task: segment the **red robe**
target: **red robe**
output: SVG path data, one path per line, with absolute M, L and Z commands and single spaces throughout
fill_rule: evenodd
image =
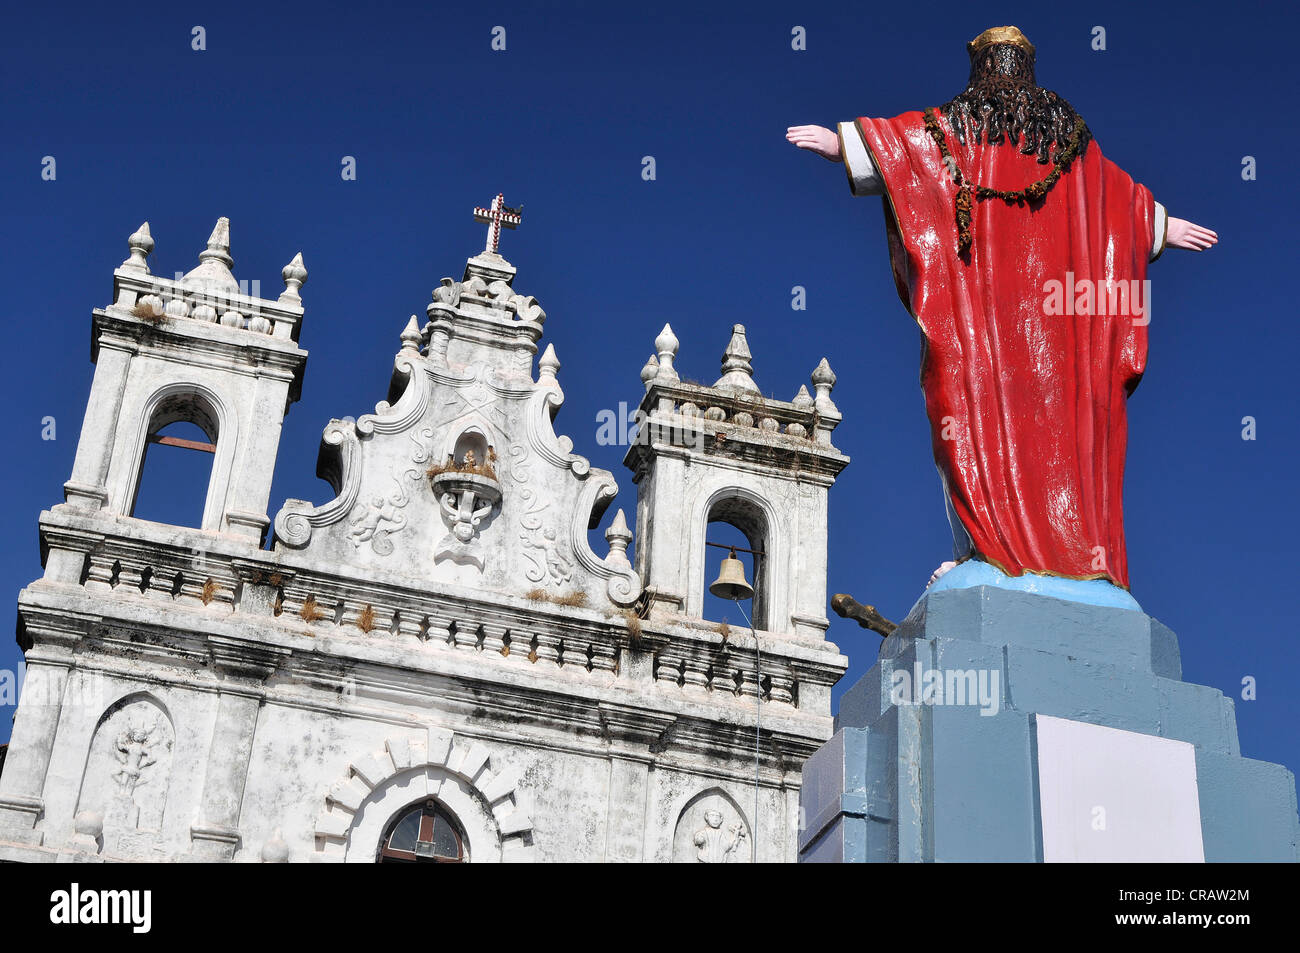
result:
M 886 187 L 886 219 L 893 270 L 900 296 L 924 335 L 921 380 L 931 426 L 933 450 L 953 508 L 971 538 L 975 554 L 1010 575 L 1032 572 L 1077 578 L 1106 578 L 1127 589 L 1129 581 L 1122 520 L 1122 481 L 1127 438 L 1126 400 L 1141 378 L 1147 356 L 1147 326 L 1143 316 L 1089 314 L 1047 314 L 1050 281 L 1060 282 L 1057 303 L 1076 294 L 1065 282 L 1089 281 L 1105 293 L 1106 281 L 1143 282 L 1153 245 L 1155 214 L 1151 193 L 1103 155 L 1095 140 L 1040 203 L 1015 205 L 996 199 L 975 201 L 969 264 L 959 258 L 954 206 L 955 185 L 918 111 L 890 119 L 861 118 L 856 121 Z M 961 144 L 940 113 L 950 151 L 966 180 L 1007 191 L 1044 179 L 1052 167 L 1020 153 L 1016 145 Z

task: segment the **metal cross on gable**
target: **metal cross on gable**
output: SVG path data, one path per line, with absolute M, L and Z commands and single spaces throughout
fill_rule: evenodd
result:
M 500 231 L 502 226 L 515 230 L 521 221 L 522 205 L 518 208 L 509 208 L 504 205 L 503 193 L 498 193 L 489 209 L 475 207 L 473 211 L 475 222 L 490 224 L 484 252 L 498 254 Z

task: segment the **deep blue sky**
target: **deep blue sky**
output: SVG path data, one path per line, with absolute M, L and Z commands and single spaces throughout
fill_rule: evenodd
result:
M 108 302 L 127 236 L 145 218 L 153 224 L 155 274 L 191 269 L 217 216 L 231 217 L 236 277 L 260 279 L 274 297 L 282 264 L 301 249 L 310 272 L 302 344 L 311 351 L 303 399 L 286 418 L 270 511 L 288 497 L 329 498 L 313 471 L 320 432 L 330 417 L 363 414 L 384 396 L 401 327 L 483 242 L 469 211 L 501 190 L 525 207 L 523 228 L 504 237 L 503 250 L 519 269 L 517 289 L 542 301 L 567 398 L 556 427 L 623 485 L 618 504 L 632 512 L 636 497 L 619 448 L 596 445 L 596 413 L 639 398 L 638 372 L 666 319 L 680 339 L 683 375 L 712 381 L 732 322 L 747 325 L 760 387 L 788 400 L 825 354 L 840 378 L 834 397 L 845 415 L 835 442 L 854 459 L 832 492 L 830 585 L 901 619 L 950 546 L 918 383 L 918 334 L 891 287 L 878 199 L 851 199 L 841 169 L 786 145 L 786 125 L 898 113 L 947 100 L 966 80 L 965 42 L 985 27 L 1016 22 L 1038 46 L 1038 80 L 1072 101 L 1107 153 L 1177 215 L 1217 228 L 1222 244 L 1202 256 L 1170 250 L 1156 266 L 1150 368 L 1131 405 L 1126 511 L 1134 595 L 1180 635 L 1186 678 L 1239 696 L 1243 675 L 1258 678 L 1258 700 L 1236 704 L 1244 753 L 1300 767 L 1294 582 L 1297 403 L 1295 273 L 1295 15 L 1237 2 L 1230 15 L 1191 4 L 750 3 L 709 9 L 658 2 L 611 13 L 606 4 L 368 4 L 280 10 L 269 4 L 21 4 L 7 10 L 0 67 L 0 164 L 9 462 L 2 473 L 0 577 L 10 598 L 39 574 L 37 513 L 62 498 L 89 389 L 89 311 Z M 829 634 L 853 660 L 842 691 L 872 664 L 878 640 L 837 619 Z M 790 310 L 791 286 L 807 287 L 808 311 Z M 357 181 L 340 180 L 341 156 L 357 157 Z M 808 51 L 790 50 L 793 25 L 807 27 Z M 490 30 L 505 25 L 508 51 L 490 51 Z M 190 28 L 207 28 L 207 52 L 190 50 Z M 1258 418 L 1258 440 L 1241 440 L 1242 416 Z M 1258 181 L 1241 180 L 1242 156 L 1256 156 Z M 18 650 L 3 637 L 0 668 L 14 668 Z M 641 180 L 642 156 L 657 158 L 657 181 Z M 1107 28 L 1107 51 L 1089 48 L 1094 25 Z M 57 181 L 40 180 L 44 155 L 57 158 Z M 39 439 L 43 417 L 57 418 L 57 441 Z

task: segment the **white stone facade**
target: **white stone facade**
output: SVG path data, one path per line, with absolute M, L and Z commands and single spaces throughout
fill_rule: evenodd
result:
M 848 460 L 831 446 L 833 373 L 823 364 L 791 403 L 763 399 L 753 385 L 743 328 L 736 326 L 715 387 L 682 384 L 671 365 L 678 343 L 666 327 L 643 374 L 645 425 L 626 458 L 638 484 L 636 552 L 621 509 L 607 521 L 608 552 L 598 556 L 587 540 L 618 491 L 612 474 L 591 466 L 551 424 L 563 399 L 553 348 L 537 356 L 546 315 L 534 299 L 514 291 L 515 268 L 489 249 L 435 289 L 424 324 L 412 318 L 402 335 L 389 394 L 371 413 L 325 426 L 318 468 L 337 496 L 321 506 L 289 499 L 271 521 L 268 500 L 283 415 L 298 395 L 307 354 L 297 346 L 306 271 L 299 255 L 284 270 L 286 291 L 275 301 L 242 294 L 231 272 L 228 222 L 220 221 L 196 270 L 176 282 L 150 275 L 148 226 L 130 236 L 131 257 L 114 272 L 114 304 L 94 312 L 95 381 L 65 502 L 39 516 L 45 575 L 19 594 L 19 635 L 29 669 L 0 786 L 0 860 L 159 860 L 374 862 L 390 827 L 409 807 L 431 801 L 455 820 L 468 861 L 794 861 L 803 760 L 831 735 L 830 690 L 847 661 L 825 638 L 827 491 Z M 168 526 L 130 516 L 146 441 L 175 420 L 197 422 L 215 448 L 202 526 Z M 757 678 L 754 634 L 702 620 L 706 526 L 717 519 L 736 524 L 760 553 L 754 610 L 762 656 Z M 761 719 L 756 815 L 755 717 Z

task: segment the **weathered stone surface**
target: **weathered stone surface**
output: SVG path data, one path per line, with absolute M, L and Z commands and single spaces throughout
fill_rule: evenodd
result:
M 847 662 L 824 638 L 826 491 L 847 461 L 828 441 L 838 417 L 829 401 L 830 371 L 814 376 L 819 401 L 767 402 L 743 435 L 726 418 L 752 397 L 745 386 L 711 389 L 676 381 L 672 331 L 661 333 L 648 397 L 660 415 L 678 387 L 725 418 L 708 424 L 711 441 L 726 431 L 734 453 L 703 452 L 693 461 L 697 500 L 741 499 L 763 514 L 762 683 L 754 682 L 754 634 L 735 626 L 729 638 L 700 616 L 699 593 L 684 581 L 652 574 L 659 594 L 645 591 L 648 547 L 665 573 L 672 555 L 702 578 L 705 550 L 670 487 L 681 458 L 659 431 L 630 458 L 639 477 L 637 553 L 622 510 L 607 521 L 608 553 L 593 553 L 587 539 L 618 490 L 612 475 L 591 466 L 552 425 L 563 399 L 555 350 L 538 353 L 545 311 L 513 288 L 515 269 L 496 252 L 483 252 L 434 290 L 427 321 L 405 323 L 388 397 L 371 413 L 328 423 L 317 468 L 336 496 L 320 506 L 290 499 L 275 516 L 272 550 L 260 549 L 282 416 L 298 387 L 307 353 L 297 347 L 306 270 L 299 255 L 284 268 L 285 290 L 276 301 L 242 294 L 233 280 L 228 223 L 220 222 L 194 271 L 177 283 L 148 274 L 153 238 L 144 227 L 130 238 L 131 256 L 115 274 L 115 303 L 94 313 L 98 367 L 67 502 L 40 514 L 46 573 L 19 595 L 19 632 L 30 670 L 0 788 L 0 859 L 229 860 L 244 862 L 373 862 L 390 825 L 410 807 L 433 798 L 460 826 L 470 861 L 793 861 L 800 764 L 831 732 L 830 689 Z M 198 415 L 216 446 L 207 513 L 195 529 L 144 522 L 128 515 L 142 446 L 161 421 Z M 731 384 L 747 374 L 748 347 L 734 335 L 723 361 Z M 759 817 L 754 818 L 754 715 L 762 707 Z M 167 319 L 138 304 L 156 298 Z

